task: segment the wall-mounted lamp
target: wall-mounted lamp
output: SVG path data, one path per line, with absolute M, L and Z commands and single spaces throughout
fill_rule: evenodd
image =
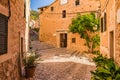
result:
M 93 30 L 97 30 L 98 28 L 98 26 L 96 24 L 93 28 Z
M 55 32 L 53 35 L 54 36 L 56 36 Z

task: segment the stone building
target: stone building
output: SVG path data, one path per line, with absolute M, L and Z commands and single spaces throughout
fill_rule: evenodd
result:
M 116 43 L 115 38 L 115 30 L 116 22 L 115 13 L 116 15 L 115 8 L 115 0 L 100 0 L 101 2 L 101 37 L 100 35 L 101 39 L 100 43 L 101 41 L 100 45 L 101 43 L 100 49 L 101 47 L 101 53 L 103 53 L 103 54 L 108 56 L 108 57 L 112 56 L 110 57 L 114 57 L 115 49 L 115 41 Z
M 72 18 L 76 17 L 78 13 L 83 14 L 89 13 L 91 12 L 95 12 L 97 15 L 99 8 L 99 0 L 56 0 L 55 2 L 48 6 L 43 7 L 39 8 L 40 16 L 39 15 L 40 19 L 40 28 L 39 35 L 40 41 L 42 41 L 52 44 L 57 47 L 59 48 L 62 47 L 75 50 L 80 50 L 78 51 L 82 52 L 87 50 L 87 47 L 83 45 L 85 41 L 83 39 L 82 40 L 78 34 L 73 34 L 69 32 L 69 25 L 71 24 Z
M 115 36 L 116 40 L 115 45 L 116 46 L 115 51 L 116 49 L 115 53 L 116 53 L 114 57 L 117 63 L 120 65 L 120 0 L 116 0 L 115 4 L 117 5 L 115 7 L 116 11 L 115 9 L 116 17 L 115 15 L 116 21 L 116 25 L 115 30 L 116 28 L 115 33 L 116 33 Z
M 23 56 L 23 52 L 27 51 L 25 49 L 25 35 L 26 19 L 25 6 L 26 4 L 24 0 L 0 0 L 0 80 L 20 80 L 21 68 L 21 64 L 22 66 L 21 61 L 22 61 L 21 58 Z
M 101 47 L 101 53 L 108 56 L 109 57 L 110 57 L 114 58 L 116 62 L 120 65 L 120 57 L 119 59 L 120 55 L 120 0 L 100 0 L 101 4 L 101 44 L 100 49 Z

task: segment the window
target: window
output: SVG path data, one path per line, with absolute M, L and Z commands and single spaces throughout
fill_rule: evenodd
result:
M 54 11 L 54 7 L 51 7 L 51 11 Z
M 41 8 L 41 11 L 43 11 L 43 8 Z
M 7 42 L 8 28 L 8 17 L 2 14 L 0 14 L 0 55 L 6 53 L 7 53 Z
M 107 18 L 106 17 L 106 13 L 104 13 L 104 15 L 101 19 L 101 32 L 105 32 L 107 28 L 106 22 Z
M 76 38 L 72 38 L 72 43 L 76 43 Z
M 62 18 L 66 18 L 66 10 L 63 10 L 62 13 Z
M 79 5 L 79 0 L 75 0 L 75 4 L 76 6 Z

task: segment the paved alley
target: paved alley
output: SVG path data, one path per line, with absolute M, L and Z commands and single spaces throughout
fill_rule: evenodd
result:
M 65 49 L 66 48 L 56 48 L 52 46 L 49 44 L 47 44 L 43 42 L 39 42 L 38 40 L 35 40 L 31 42 L 32 46 L 32 50 L 36 52 L 38 56 L 39 55 L 40 56 L 40 60 L 37 61 L 38 64 L 37 65 L 34 78 L 32 79 L 35 80 L 90 80 L 91 75 L 90 71 L 94 70 L 95 68 L 95 64 L 92 62 L 87 58 L 81 55 L 77 55 L 79 54 L 79 52 Z

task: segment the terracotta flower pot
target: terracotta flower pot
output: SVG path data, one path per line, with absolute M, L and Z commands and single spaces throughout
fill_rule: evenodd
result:
M 26 78 L 33 77 L 34 76 L 35 68 L 37 67 L 34 66 L 32 67 L 25 67 L 25 69 L 26 75 L 25 73 Z

